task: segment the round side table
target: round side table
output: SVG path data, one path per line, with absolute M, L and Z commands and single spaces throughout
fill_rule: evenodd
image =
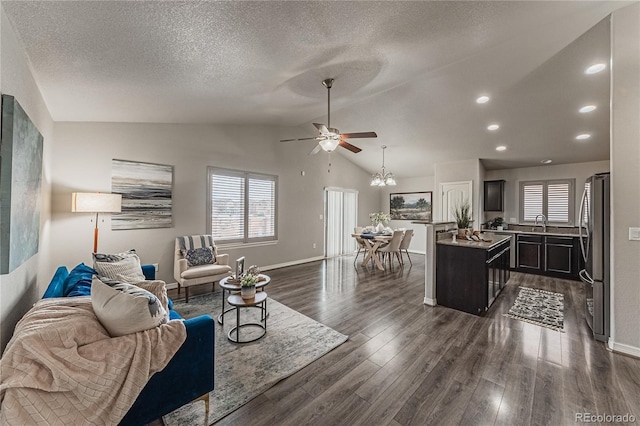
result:
M 242 291 L 241 290 L 241 286 L 239 280 L 236 282 L 229 282 L 234 280 L 234 278 L 230 276 L 226 277 L 219 281 L 219 285 L 222 289 L 222 311 L 219 315 L 217 319 L 218 323 L 222 325 L 224 324 L 224 315 L 232 310 L 237 309 L 233 306 L 226 308 L 225 306 L 227 299 L 226 295 Z M 257 275 L 262 279 L 256 285 L 256 290 L 262 289 L 270 283 L 270 277 L 263 274 Z
M 228 303 L 236 309 L 236 326 L 230 329 L 228 333 L 228 338 L 231 342 L 238 343 L 248 343 L 256 341 L 262 338 L 266 334 L 267 324 L 266 306 L 267 300 L 267 291 L 257 292 L 253 299 L 244 299 L 239 295 L 233 294 L 228 297 Z M 245 323 L 241 323 L 241 315 L 240 317 L 241 308 L 249 308 L 252 307 L 256 307 L 261 310 L 261 318 L 260 322 Z M 262 328 L 262 333 L 253 339 L 245 340 L 240 340 L 240 328 L 248 327 L 250 326 Z M 235 330 L 235 340 L 232 336 Z

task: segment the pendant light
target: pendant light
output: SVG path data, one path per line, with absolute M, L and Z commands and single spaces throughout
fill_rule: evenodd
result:
M 392 173 L 385 173 L 384 156 L 384 151 L 388 146 L 384 145 L 381 147 L 383 151 L 382 171 L 374 174 L 371 181 L 370 186 L 395 186 L 396 182 Z

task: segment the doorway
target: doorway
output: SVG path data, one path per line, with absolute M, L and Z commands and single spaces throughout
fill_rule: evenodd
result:
M 355 240 L 351 235 L 357 222 L 358 192 L 350 189 L 336 188 L 325 188 L 325 230 L 326 234 L 325 243 L 325 257 L 334 257 L 346 254 L 352 254 L 356 249 L 356 244 Z
M 449 182 L 440 184 L 440 191 L 441 197 L 440 201 L 441 211 L 441 220 L 446 221 L 455 221 L 455 217 L 453 214 L 453 208 L 463 200 L 468 200 L 471 207 L 470 215 L 473 215 L 472 208 L 473 204 L 472 195 L 472 181 L 464 181 L 460 182 Z

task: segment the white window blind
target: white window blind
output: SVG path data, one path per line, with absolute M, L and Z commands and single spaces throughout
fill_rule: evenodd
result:
M 261 177 L 248 177 L 248 184 L 249 189 L 248 194 L 249 203 L 248 222 L 248 238 L 275 237 L 275 179 L 268 179 Z
M 213 168 L 209 168 L 209 210 L 210 214 L 209 231 L 216 242 L 241 242 L 245 243 L 255 241 L 276 240 L 276 201 L 276 192 L 277 176 L 263 175 L 241 171 Z
M 570 220 L 569 215 L 569 183 L 555 183 L 553 184 L 548 184 L 547 189 L 547 218 L 548 222 L 559 223 L 569 223 Z
M 543 213 L 543 191 L 544 187 L 543 184 L 534 183 L 536 184 L 530 184 L 524 185 L 523 191 L 524 215 L 524 221 L 534 221 L 536 216 Z
M 575 180 L 571 179 L 565 179 L 561 180 L 526 182 L 521 182 L 520 187 L 520 196 L 521 202 L 520 221 L 524 223 L 533 223 L 537 215 L 545 215 L 548 224 L 565 225 L 572 225 L 574 220 L 573 213 L 575 208 L 574 191 Z

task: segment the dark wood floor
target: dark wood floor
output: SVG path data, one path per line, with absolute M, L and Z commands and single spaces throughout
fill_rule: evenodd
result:
M 640 416 L 640 360 L 612 353 L 591 338 L 582 314 L 583 296 L 578 282 L 514 273 L 505 289 L 485 317 L 478 317 L 442 307 L 424 306 L 424 256 L 412 254 L 413 266 L 384 271 L 354 265 L 352 256 L 269 271 L 272 280 L 267 290 L 270 297 L 350 337 L 349 341 L 275 386 L 217 423 L 225 425 L 436 425 L 553 425 L 576 424 L 576 413 L 635 415 L 637 423 Z M 565 294 L 565 334 L 504 317 L 516 297 L 518 286 L 534 287 Z

